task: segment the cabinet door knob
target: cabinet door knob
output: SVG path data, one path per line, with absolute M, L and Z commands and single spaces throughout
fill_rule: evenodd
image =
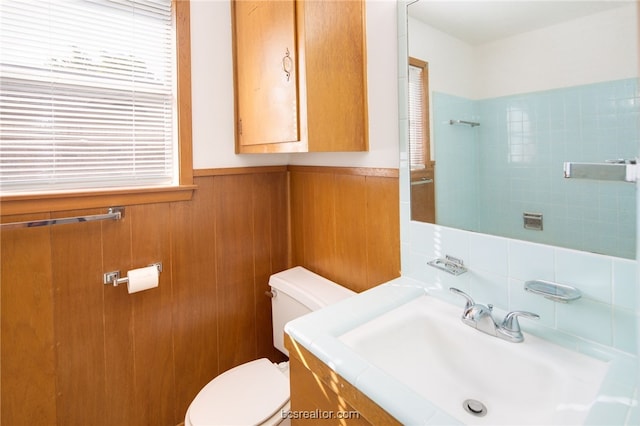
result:
M 282 62 L 283 70 L 285 74 L 287 82 L 291 81 L 290 80 L 291 72 L 293 66 L 293 62 L 288 48 L 286 48 L 285 56 L 283 57 Z

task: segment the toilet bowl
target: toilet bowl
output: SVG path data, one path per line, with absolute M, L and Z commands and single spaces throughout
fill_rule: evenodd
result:
M 288 364 L 276 365 L 264 357 L 233 368 L 223 373 L 207 384 L 198 394 L 188 409 L 184 426 L 225 425 L 262 425 L 269 426 L 282 424 L 289 402 L 289 391 Z
M 235 367 L 221 374 L 208 383 L 198 394 L 189 406 L 185 418 L 185 426 L 208 426 L 259 425 L 270 426 L 277 425 L 286 426 L 291 423 L 287 415 L 289 408 L 289 367 L 287 361 L 276 365 L 264 357 Z M 288 352 L 284 346 L 284 325 L 291 320 L 351 296 L 356 293 L 302 267 L 296 267 L 272 275 L 268 284 L 271 285 L 274 346 L 287 356 Z

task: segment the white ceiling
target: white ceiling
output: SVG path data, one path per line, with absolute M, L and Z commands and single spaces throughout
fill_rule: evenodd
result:
M 410 16 L 420 20 L 433 27 L 468 43 L 476 45 L 496 40 L 502 38 L 556 24 L 613 8 L 628 5 L 636 0 L 589 0 L 585 1 L 567 0 L 419 0 L 408 7 Z

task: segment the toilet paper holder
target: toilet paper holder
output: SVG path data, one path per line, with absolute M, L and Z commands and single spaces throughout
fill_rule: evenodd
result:
M 121 277 L 120 271 L 112 271 L 103 274 L 103 284 L 106 285 L 112 284 L 114 287 L 119 285 L 128 283 L 129 279 L 128 277 Z M 147 266 L 154 266 L 158 269 L 158 273 L 162 272 L 162 262 L 156 262 Z

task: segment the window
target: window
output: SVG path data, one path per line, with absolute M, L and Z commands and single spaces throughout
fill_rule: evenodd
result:
M 429 105 L 428 96 L 428 70 L 426 62 L 413 58 L 409 58 L 409 142 L 410 164 L 411 170 L 420 170 L 430 166 L 430 146 L 429 142 L 430 136 L 428 110 Z
M 95 191 L 154 188 L 172 188 L 191 184 L 190 93 L 188 2 L 165 0 L 82 0 L 70 2 L 54 0 L 0 2 L 0 164 L 0 187 L 3 197 L 11 195 L 73 191 Z
M 435 162 L 431 161 L 429 113 L 428 67 L 427 62 L 409 57 L 409 150 L 411 190 L 411 216 L 412 220 L 435 223 Z

